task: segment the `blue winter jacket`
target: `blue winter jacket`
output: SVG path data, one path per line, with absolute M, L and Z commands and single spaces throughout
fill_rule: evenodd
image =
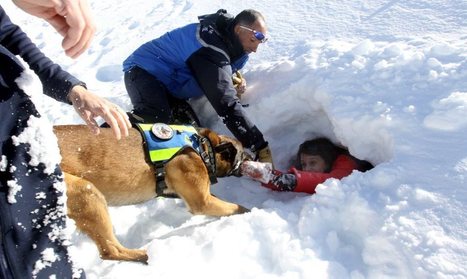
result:
M 142 68 L 162 82 L 175 97 L 186 100 L 190 98 L 205 95 L 213 107 L 234 136 L 241 141 L 244 146 L 254 151 L 262 148 L 267 145 L 262 134 L 258 129 L 249 119 L 237 96 L 232 81 L 232 74 L 243 67 L 248 60 L 248 56 L 234 32 L 235 19 L 224 10 L 220 10 L 216 13 L 199 17 L 200 23 L 193 23 L 171 31 L 158 38 L 143 44 L 124 61 L 123 68 L 125 72 L 136 66 Z

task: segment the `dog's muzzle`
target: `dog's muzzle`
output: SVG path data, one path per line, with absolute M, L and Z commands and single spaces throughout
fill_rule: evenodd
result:
M 231 176 L 241 177 L 242 176 L 241 169 L 241 165 L 244 161 L 251 160 L 252 160 L 252 157 L 247 153 L 243 151 L 237 151 L 237 153 L 233 166 L 232 170 L 230 171 L 228 175 Z
M 243 160 L 241 161 L 237 161 L 234 166 L 230 172 L 228 172 L 227 176 L 232 176 L 232 175 L 237 177 L 241 177 L 242 176 L 241 173 L 241 167 L 240 169 L 241 164 L 243 161 Z
M 232 162 L 232 168 L 226 174 L 226 176 L 235 176 L 240 177 L 241 175 L 241 165 L 243 161 L 248 160 L 252 160 L 252 157 L 250 155 L 243 151 L 243 149 L 235 146 L 230 142 L 224 142 L 226 143 L 222 143 L 215 147 L 216 152 L 222 154 L 226 157 L 224 158 L 229 158 L 229 161 Z

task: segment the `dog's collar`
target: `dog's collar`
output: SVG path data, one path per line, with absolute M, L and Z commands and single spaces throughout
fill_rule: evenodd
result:
M 210 141 L 208 137 L 203 137 L 198 135 L 199 141 L 201 146 L 206 145 L 206 150 L 203 150 L 200 154 L 208 170 L 208 172 L 211 184 L 214 184 L 218 182 L 217 180 L 216 171 L 216 160 L 211 141 Z

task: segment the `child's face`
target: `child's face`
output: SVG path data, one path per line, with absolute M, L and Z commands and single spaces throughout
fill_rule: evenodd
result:
M 325 162 L 322 157 L 316 155 L 300 154 L 300 159 L 303 171 L 318 172 L 325 172 L 326 166 Z

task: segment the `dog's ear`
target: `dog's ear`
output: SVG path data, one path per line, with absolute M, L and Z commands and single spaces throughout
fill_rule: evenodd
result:
M 201 128 L 198 132 L 200 135 L 208 138 L 213 146 L 216 146 L 220 144 L 221 140 L 221 139 L 217 133 L 207 128 Z

